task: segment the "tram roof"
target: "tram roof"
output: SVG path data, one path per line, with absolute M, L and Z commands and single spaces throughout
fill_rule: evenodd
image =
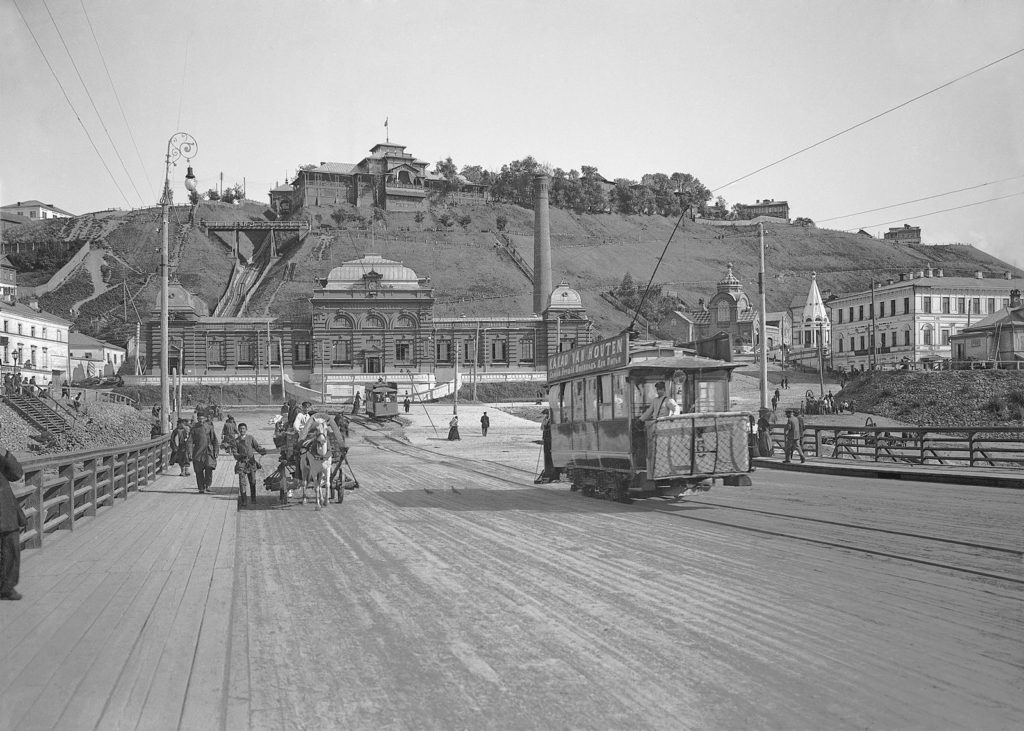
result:
M 735 363 L 697 356 L 665 356 L 631 361 L 628 365 L 618 370 L 638 371 L 647 369 L 652 370 L 682 370 L 687 371 L 725 369 L 733 369 L 741 367 L 742 363 Z

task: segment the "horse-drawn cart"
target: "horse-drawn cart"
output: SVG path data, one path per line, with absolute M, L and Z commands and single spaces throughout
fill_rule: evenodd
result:
M 345 442 L 344 434 L 330 415 L 314 414 L 300 432 L 279 422 L 273 441 L 280 452 L 277 468 L 264 479 L 265 490 L 278 491 L 280 503 L 286 504 L 296 491 L 301 491 L 301 501 L 304 505 L 308 496 L 308 490 L 312 489 L 318 510 L 336 496 L 338 504 L 344 501 L 344 491 L 358 488 L 359 484 L 347 459 L 348 449 Z M 348 476 L 343 468 L 348 465 Z

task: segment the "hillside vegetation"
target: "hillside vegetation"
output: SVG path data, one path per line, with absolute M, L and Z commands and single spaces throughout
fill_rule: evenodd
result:
M 514 204 L 434 204 L 429 213 L 379 212 L 372 224 L 370 212 L 345 206 L 302 210 L 293 216 L 311 222 L 311 234 L 281 242 L 281 258 L 274 263 L 251 298 L 246 315 L 307 316 L 313 281 L 344 262 L 372 252 L 402 262 L 430 280 L 437 302 L 437 316 L 528 314 L 532 311 L 532 284 L 495 244 L 506 240 L 530 263 L 533 259 L 533 211 Z M 943 269 L 946 276 L 973 274 L 977 269 L 997 277 L 1005 271 L 1022 272 L 971 246 L 897 246 L 870 237 L 780 222 L 765 225 L 768 308 L 777 311 L 806 296 L 813 271 L 824 294 L 867 288 L 871 282 L 931 266 Z M 642 288 L 650 278 L 677 219 L 659 216 L 577 212 L 551 207 L 552 283 L 564 280 L 580 291 L 599 335 L 610 335 L 627 325 L 630 317 L 603 300 L 600 295 L 619 285 L 627 272 Z M 159 290 L 160 211 L 152 210 L 90 214 L 47 229 L 52 237 L 73 236 L 105 251 L 105 285 L 111 289 L 83 306 L 76 322 L 79 330 L 118 341 L 134 332 L 135 322 L 153 309 Z M 759 246 L 756 225 L 724 226 L 686 219 L 677 231 L 653 282 L 693 306 L 713 295 L 730 262 L 749 296 L 756 299 Z M 215 234 L 205 235 L 197 225 L 189 225 L 189 208 L 173 207 L 170 230 L 172 275 L 214 309 L 225 291 L 235 262 L 231 245 Z M 236 205 L 204 201 L 192 213 L 194 220 L 229 221 L 266 220 L 274 215 L 252 200 Z M 64 290 L 53 292 L 58 309 L 94 293 L 84 277 L 75 275 Z

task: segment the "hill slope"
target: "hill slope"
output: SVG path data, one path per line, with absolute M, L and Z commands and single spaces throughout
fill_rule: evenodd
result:
M 415 213 L 391 212 L 371 227 L 364 210 L 327 208 L 302 210 L 295 215 L 310 221 L 314 230 L 300 242 L 296 237 L 281 244 L 282 257 L 275 262 L 250 300 L 246 315 L 307 316 L 313 279 L 346 261 L 372 252 L 399 261 L 432 280 L 439 316 L 466 314 L 523 315 L 532 310 L 532 284 L 496 246 L 499 216 L 506 220 L 504 234 L 526 261 L 533 262 L 533 210 L 509 204 L 438 205 L 418 220 Z M 971 246 L 896 246 L 870 237 L 779 222 L 765 225 L 768 310 L 780 310 L 807 294 L 812 270 L 817 272 L 820 289 L 838 292 L 867 288 L 871 282 L 931 266 L 944 269 L 945 276 L 970 275 L 979 269 L 991 276 L 1020 271 Z M 583 214 L 552 208 L 550 212 L 554 284 L 563 279 L 583 294 L 584 303 L 602 335 L 617 332 L 630 320 L 599 296 L 620 282 L 627 271 L 643 287 L 651 276 L 676 221 L 655 216 Z M 103 226 L 91 224 L 89 245 L 105 249 L 107 293 L 86 303 L 78 316 L 78 327 L 101 336 L 133 332 L 137 315 L 147 316 L 159 292 L 159 208 L 133 212 L 103 212 Z M 678 229 L 654 280 L 692 305 L 712 296 L 730 261 L 749 296 L 756 298 L 759 249 L 757 226 L 719 226 L 686 220 Z M 234 264 L 232 249 L 223 239 L 188 224 L 188 208 L 172 208 L 170 236 L 173 275 L 214 309 L 225 290 Z M 229 221 L 264 220 L 270 213 L 261 205 L 249 200 L 241 205 L 202 202 L 194 213 L 194 220 Z M 85 277 L 77 276 L 69 286 L 74 291 L 54 292 L 56 302 L 77 301 L 90 295 Z M 83 225 L 73 220 L 61 229 L 81 241 Z

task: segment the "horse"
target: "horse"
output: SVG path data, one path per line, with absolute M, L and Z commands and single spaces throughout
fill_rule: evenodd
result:
M 320 510 L 321 506 L 326 506 L 329 500 L 332 454 L 327 437 L 323 430 L 318 427 L 308 440 L 303 441 L 299 448 L 299 475 L 302 486 L 302 504 L 306 503 L 306 489 L 308 484 L 312 484 L 315 490 L 316 502 L 316 509 Z

